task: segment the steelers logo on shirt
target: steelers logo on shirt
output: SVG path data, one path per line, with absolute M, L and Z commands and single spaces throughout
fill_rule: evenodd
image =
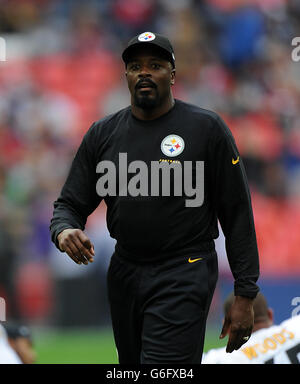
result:
M 161 143 L 161 150 L 166 156 L 171 157 L 175 157 L 182 153 L 184 149 L 185 143 L 184 145 L 184 141 L 180 136 L 176 135 L 169 135 L 163 139 Z
M 144 42 L 146 42 L 154 40 L 156 37 L 154 33 L 150 32 L 145 32 L 143 33 L 138 36 L 138 40 Z

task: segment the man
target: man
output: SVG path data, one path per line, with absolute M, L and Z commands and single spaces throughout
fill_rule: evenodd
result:
M 253 324 L 253 301 L 258 291 L 256 283 L 259 274 L 257 246 L 249 191 L 242 162 L 230 131 L 220 117 L 214 113 L 174 99 L 171 89 L 175 82 L 175 58 L 172 46 L 166 37 L 146 31 L 131 40 L 122 55 L 125 64 L 128 87 L 131 95 L 131 106 L 94 123 L 85 136 L 75 157 L 68 177 L 60 196 L 54 204 L 54 214 L 50 226 L 53 241 L 60 250 L 65 252 L 77 263 L 86 265 L 94 260 L 95 253 L 93 245 L 83 231 L 87 219 L 104 197 L 107 207 L 107 223 L 110 234 L 117 241 L 108 272 L 108 289 L 114 335 L 120 363 L 200 363 L 203 349 L 206 321 L 218 274 L 217 259 L 213 240 L 218 237 L 217 219 L 219 218 L 226 237 L 228 258 L 235 280 L 235 300 L 231 316 L 224 325 L 221 337 L 229 333 L 228 352 L 238 349 L 250 336 Z M 157 176 L 157 167 L 161 173 Z
M 16 353 L 23 364 L 34 364 L 36 361 L 36 354 L 33 345 L 32 335 L 30 330 L 27 326 L 11 323 L 4 323 L 4 327 L 7 333 L 8 341 L 11 347 Z
M 10 345 L 8 341 L 7 334 L 4 327 L 0 324 L 0 364 L 22 364 L 22 363 L 18 356 L 11 346 Z
M 203 364 L 300 364 L 300 315 L 296 316 L 284 321 L 279 325 L 273 325 L 273 313 L 272 309 L 268 307 L 265 297 L 259 292 L 254 301 L 254 321 L 253 334 L 250 340 L 240 349 L 230 354 L 226 353 L 225 348 L 213 349 L 203 355 Z M 229 316 L 234 299 L 233 293 L 225 300 L 224 309 L 225 317 Z

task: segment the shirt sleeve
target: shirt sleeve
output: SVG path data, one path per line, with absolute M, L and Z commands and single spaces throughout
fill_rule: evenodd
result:
M 67 179 L 58 198 L 54 203 L 54 210 L 50 225 L 51 239 L 59 250 L 57 238 L 58 234 L 67 228 L 71 228 L 84 230 L 87 218 L 96 208 L 100 203 L 102 199 L 96 192 L 96 159 L 94 146 L 95 144 L 94 132 L 95 122 L 84 137 L 72 163 Z
M 259 260 L 256 237 L 250 193 L 246 175 L 242 160 L 231 132 L 222 119 L 219 116 L 216 121 L 218 125 L 218 133 L 215 142 L 215 147 L 213 152 L 215 164 L 215 180 L 216 202 L 217 215 L 225 237 L 225 243 L 228 261 L 235 281 L 234 286 L 234 293 L 237 295 L 255 298 L 259 290 L 256 282 L 259 276 Z

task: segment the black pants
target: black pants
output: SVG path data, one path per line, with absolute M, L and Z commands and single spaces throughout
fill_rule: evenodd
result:
M 115 253 L 112 257 L 107 277 L 109 297 L 114 335 L 119 357 L 120 364 L 191 363 L 200 363 L 203 351 L 206 321 L 217 279 L 218 273 L 217 257 L 216 251 L 207 253 L 177 257 L 178 258 L 151 264 L 138 264 L 127 261 Z M 202 258 L 191 263 L 188 261 L 190 256 L 192 260 Z

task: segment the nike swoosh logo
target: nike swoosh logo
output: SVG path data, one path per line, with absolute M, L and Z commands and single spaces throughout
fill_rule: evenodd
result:
M 198 258 L 194 259 L 189 258 L 188 261 L 189 263 L 193 263 L 197 261 L 202 260 L 202 258 Z
M 239 161 L 239 155 L 235 161 L 232 157 L 232 164 L 234 165 L 238 163 Z

